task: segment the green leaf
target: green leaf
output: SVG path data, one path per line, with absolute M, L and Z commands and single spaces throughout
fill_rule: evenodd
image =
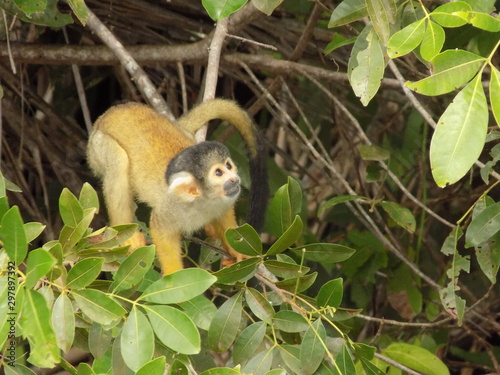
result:
M 475 247 L 476 257 L 481 269 L 483 272 L 493 284 L 496 283 L 497 276 L 500 266 L 500 233 L 498 233 L 484 243 L 480 245 Z
M 60 214 L 64 224 L 71 227 L 75 227 L 82 221 L 83 217 L 83 210 L 82 206 L 79 201 L 75 196 L 68 188 L 64 188 L 60 196 L 59 201 L 59 208 Z
M 279 347 L 280 355 L 287 367 L 289 367 L 293 374 L 301 374 L 302 372 L 300 358 L 300 348 L 290 345 L 281 345 Z
M 220 21 L 238 10 L 246 4 L 248 0 L 202 0 L 202 4 L 205 9 L 211 18 L 216 21 Z
M 353 255 L 356 250 L 343 245 L 336 244 L 330 243 L 318 243 L 314 244 L 310 244 L 295 248 L 290 251 L 301 257 L 303 253 L 305 259 L 322 263 L 336 263 L 344 261 L 348 259 Z
M 12 206 L 4 215 L 1 221 L 0 232 L 0 237 L 3 243 L 3 246 L 9 257 L 15 264 L 17 266 L 21 265 L 27 254 L 28 246 L 24 229 L 24 224 L 17 206 Z
M 8 366 L 8 365 L 4 367 L 5 373 L 5 375 L 37 375 L 37 374 L 27 367 L 21 364 L 17 363 L 16 362 L 15 367 Z
M 331 307 L 338 308 L 339 307 L 343 297 L 343 278 L 338 278 L 329 281 L 322 286 L 317 296 L 316 300 L 319 307 L 325 307 L 329 306 Z
M 135 372 L 152 359 L 155 347 L 153 330 L 145 315 L 134 306 L 131 311 L 123 327 L 120 340 L 121 340 L 121 352 L 124 360 L 127 366 Z
M 437 55 L 440 53 L 445 41 L 445 32 L 443 28 L 438 24 L 429 20 L 427 25 L 423 39 L 420 48 L 420 54 L 425 60 L 430 61 Z
M 245 298 L 250 310 L 254 313 L 256 317 L 267 323 L 271 323 L 272 318 L 275 312 L 272 306 L 268 300 L 261 293 L 255 289 L 251 288 L 247 288 L 245 291 Z
M 84 183 L 80 192 L 79 199 L 78 199 L 80 204 L 83 209 L 95 208 L 97 214 L 99 211 L 99 200 L 98 195 L 94 188 L 90 184 L 86 182 Z M 73 2 L 84 2 L 81 0 L 68 0 L 70 4 Z
M 43 231 L 44 230 L 46 226 L 41 224 L 42 223 L 34 222 L 24 223 L 24 229 L 26 237 L 27 242 L 29 243 L 36 239 Z
M 426 20 L 427 19 L 423 18 L 410 24 L 399 31 L 392 35 L 388 42 L 387 47 L 387 52 L 390 58 L 393 59 L 404 55 L 410 52 L 416 48 L 421 42 L 424 37 L 426 26 Z
M 302 276 L 308 273 L 310 269 L 309 267 L 299 265 L 292 263 L 275 260 L 270 260 L 264 262 L 265 267 L 273 274 L 279 277 L 284 278 L 293 278 L 297 277 Z
M 494 66 L 490 65 L 491 67 L 490 87 L 489 90 L 490 101 L 493 115 L 496 121 L 498 126 L 500 126 L 500 71 Z
M 86 21 L 88 17 L 88 9 L 84 1 L 85 0 L 68 0 L 68 4 L 69 4 L 73 12 L 84 26 L 86 25 Z
M 56 343 L 56 337 L 50 322 L 50 312 L 43 296 L 35 290 L 27 289 L 25 291 L 21 317 L 19 323 L 23 336 L 27 338 L 30 345 L 30 356 L 27 360 L 33 365 L 44 368 L 53 368 L 55 364 L 60 362 L 60 353 Z
M 25 287 L 28 289 L 32 289 L 39 280 L 41 278 L 47 274 L 57 262 L 55 258 L 48 252 L 40 248 L 35 250 L 30 251 L 28 257 L 27 261 L 26 276 Z
M 80 261 L 73 267 L 69 270 L 66 282 L 66 287 L 72 289 L 79 289 L 83 288 L 87 286 L 94 281 L 101 272 L 104 259 L 102 258 L 89 258 Z
M 384 375 L 387 373 L 386 372 L 381 370 L 366 358 L 360 358 L 361 363 L 366 375 Z
M 335 361 L 337 366 L 341 369 L 341 374 L 356 374 L 355 366 L 353 360 L 345 342 L 341 350 L 338 354 Z
M 273 244 L 267 252 L 266 255 L 269 256 L 278 254 L 286 250 L 297 241 L 302 233 L 303 225 L 302 221 L 299 215 L 296 215 L 293 222 L 285 231 Z
M 466 247 L 477 246 L 481 245 L 500 231 L 500 202 L 498 202 L 489 206 L 483 210 L 476 216 L 472 220 L 467 229 L 466 234 Z
M 457 250 L 457 245 L 458 241 L 462 236 L 462 229 L 457 225 L 446 239 L 442 247 L 441 251 L 445 254 L 453 256 L 451 265 L 447 272 L 447 275 L 450 280 L 446 287 L 440 290 L 439 293 L 442 304 L 449 314 L 453 314 L 457 319 L 460 326 L 465 310 L 465 301 L 455 293 L 461 288 L 458 285 L 458 279 L 461 271 L 469 272 L 470 268 L 470 263 L 468 256 L 464 257 L 459 254 Z
M 71 349 L 75 335 L 75 316 L 71 301 L 65 293 L 61 293 L 56 300 L 53 306 L 51 321 L 56 337 L 57 345 L 62 351 L 66 353 Z
M 16 15 L 20 19 L 26 22 L 44 26 L 60 27 L 73 22 L 71 15 L 69 14 L 59 12 L 57 8 L 57 0 L 43 0 L 48 6 L 44 8 L 44 11 L 33 13 L 28 16 L 22 11 L 12 2 L 6 1 L 2 2 L 2 8 L 8 12 Z M 31 3 L 31 0 L 22 0 Z
M 382 208 L 386 211 L 394 222 L 406 230 L 410 233 L 414 233 L 416 228 L 416 221 L 412 213 L 408 208 L 400 206 L 400 205 L 394 202 L 386 201 L 382 201 L 381 204 Z
M 211 369 L 204 371 L 199 375 L 241 375 L 241 372 L 238 370 L 236 370 L 228 368 L 211 368 Z
M 34 13 L 44 12 L 44 11 L 47 6 L 47 0 L 31 1 L 33 0 L 13 0 L 13 1 L 18 8 L 25 14 L 29 17 L 30 15 Z
M 394 23 L 396 14 L 396 10 L 395 5 L 392 0 L 365 0 L 366 5 L 369 17 L 372 22 L 375 31 L 381 41 L 386 44 L 389 39 L 390 35 L 390 25 Z
M 126 312 L 123 307 L 107 295 L 99 290 L 89 289 L 84 289 L 86 290 L 74 291 L 72 294 L 78 306 L 84 314 L 97 323 L 104 325 L 110 325 L 115 323 L 123 317 Z
M 243 224 L 245 225 L 235 228 L 230 228 L 225 232 L 225 236 L 228 242 L 233 248 L 233 249 L 242 254 L 250 256 L 258 256 L 262 254 L 262 245 L 259 234 L 255 230 L 255 229 L 248 224 Z
M 468 22 L 458 15 L 457 12 L 468 12 L 472 10 L 469 4 L 462 1 L 455 1 L 440 6 L 433 10 L 430 14 L 433 20 L 442 26 L 451 28 L 455 27 L 459 27 L 464 25 Z
M 267 15 L 271 15 L 274 10 L 281 4 L 283 0 L 252 0 L 252 4 L 259 10 Z
M 398 362 L 399 363 L 412 369 L 429 375 L 449 375 L 448 367 L 435 355 L 426 349 L 418 346 L 402 343 L 393 343 L 386 348 L 382 350 L 382 354 Z
M 166 365 L 166 358 L 165 356 L 161 356 L 152 360 L 140 368 L 136 373 L 136 375 L 163 375 L 165 371 Z
M 318 216 L 320 215 L 326 210 L 333 207 L 338 204 L 348 202 L 354 201 L 359 199 L 362 200 L 369 200 L 366 197 L 358 195 L 340 195 L 342 196 L 337 196 L 330 199 L 322 203 L 318 211 Z
M 362 159 L 368 161 L 382 161 L 386 160 L 390 158 L 390 152 L 378 146 L 374 145 L 362 145 L 358 147 L 358 151 L 359 151 Z
M 304 276 L 300 276 L 295 278 L 287 279 L 280 281 L 276 282 L 275 285 L 280 288 L 292 292 L 300 293 L 310 288 L 316 279 L 318 273 L 316 272 Z
M 290 333 L 297 333 L 306 331 L 309 327 L 307 320 L 303 316 L 296 312 L 289 310 L 281 310 L 276 313 L 273 317 L 273 322 L 276 328 L 282 331 Z
M 439 120 L 430 145 L 430 161 L 433 177 L 438 186 L 442 187 L 456 182 L 465 175 L 478 158 L 483 148 L 486 136 L 488 123 L 488 111 L 486 99 L 482 86 L 480 74 L 459 93 L 445 111 Z
M 287 183 L 278 189 L 273 198 L 269 207 L 269 210 L 271 218 L 270 222 L 276 227 L 277 235 L 283 234 L 290 226 L 295 218 L 295 216 L 301 212 L 302 202 L 302 191 L 297 181 L 289 177 Z
M 73 249 L 76 244 L 80 241 L 85 234 L 88 229 L 90 224 L 94 217 L 95 213 L 95 208 L 94 208 L 84 210 L 84 214 L 83 218 L 76 227 L 65 225 L 60 233 L 59 240 L 63 246 L 63 250 L 65 253 Z
M 300 358 L 302 371 L 306 374 L 313 374 L 319 367 L 324 357 L 326 350 L 325 351 L 326 343 L 326 331 L 320 319 L 318 319 L 305 331 L 300 348 Z
M 414 91 L 424 95 L 433 96 L 448 93 L 460 87 L 469 81 L 475 76 L 485 60 L 485 58 L 467 51 L 458 50 L 448 50 L 438 54 L 431 60 L 433 68 L 432 75 L 417 82 L 407 82 L 406 86 Z
M 94 359 L 100 359 L 108 353 L 108 350 L 112 349 L 111 340 L 112 342 L 112 334 L 111 330 L 107 330 L 100 324 L 94 322 L 89 329 L 88 344 L 91 353 Z
M 252 277 L 255 273 L 261 261 L 261 258 L 251 258 L 249 259 L 245 259 L 234 264 L 228 267 L 222 269 L 214 273 L 217 278 L 217 283 L 222 284 L 233 284 L 239 281 L 243 282 L 247 280 Z
M 188 355 L 199 353 L 201 340 L 199 333 L 195 325 L 185 313 L 179 310 L 169 306 L 165 306 L 145 305 L 144 307 L 156 335 L 162 343 L 174 351 Z
M 140 283 L 143 279 L 145 274 L 151 267 L 155 257 L 155 246 L 151 245 L 149 246 L 141 247 L 132 252 L 123 262 L 118 269 L 114 276 L 114 280 L 111 286 L 111 291 L 112 289 L 114 294 L 120 291 L 127 290 Z
M 181 270 L 165 276 L 152 284 L 147 288 L 139 299 L 155 303 L 168 304 L 184 302 L 193 298 L 205 292 L 217 279 L 204 270 L 195 268 Z
M 262 375 L 269 371 L 271 367 L 273 362 L 274 352 L 274 348 L 273 347 L 262 351 L 251 358 L 249 362 L 245 366 L 242 370 L 243 373 L 247 374 Z
M 210 326 L 211 322 L 217 311 L 217 308 L 214 303 L 204 296 L 200 295 L 182 303 L 182 308 L 185 312 L 195 324 L 198 327 L 204 330 L 208 330 Z
M 361 19 L 368 15 L 366 4 L 364 1 L 354 0 L 344 0 L 337 5 L 332 13 L 328 26 L 330 28 L 336 27 L 348 24 Z
M 325 48 L 324 52 L 325 56 L 331 53 L 337 49 L 344 46 L 352 44 L 356 41 L 356 38 L 347 38 L 338 33 L 335 33 L 332 39 Z
M 234 348 L 232 352 L 233 362 L 236 364 L 240 364 L 244 363 L 250 359 L 253 355 L 253 354 L 261 344 L 264 339 L 265 334 L 267 326 L 265 322 L 261 321 L 252 324 L 245 328 L 238 337 L 235 343 Z
M 208 333 L 208 343 L 210 348 L 219 352 L 226 351 L 233 343 L 238 333 L 238 328 L 240 324 L 242 312 L 242 293 L 239 292 L 222 304 L 212 321 Z
M 469 12 L 469 17 L 468 22 L 474 26 L 480 29 L 495 33 L 500 31 L 500 19 L 492 16 L 488 14 L 481 12 Z
M 80 375 L 96 375 L 96 374 L 92 368 L 86 363 L 79 363 L 79 364 L 77 368 L 77 374 Z
M 384 50 L 375 32 L 367 26 L 365 29 L 367 32 L 362 32 L 358 37 L 353 49 L 349 63 L 349 80 L 354 92 L 360 99 L 363 105 L 367 106 L 369 102 L 378 91 L 384 72 L 386 63 L 384 59 Z

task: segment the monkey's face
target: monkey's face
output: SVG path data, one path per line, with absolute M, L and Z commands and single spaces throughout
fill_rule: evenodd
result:
M 229 157 L 222 163 L 216 163 L 212 165 L 206 178 L 206 188 L 214 194 L 214 198 L 225 197 L 232 199 L 236 199 L 240 192 L 240 178 L 237 173 L 237 169 L 233 162 Z
M 182 201 L 190 203 L 194 202 L 198 202 L 202 205 L 211 204 L 224 206 L 234 204 L 240 192 L 240 178 L 237 173 L 237 169 L 230 157 L 228 149 L 222 144 L 215 142 L 202 142 L 186 149 L 175 156 L 170 162 L 167 168 L 166 175 L 167 183 L 169 187 L 169 191 Z

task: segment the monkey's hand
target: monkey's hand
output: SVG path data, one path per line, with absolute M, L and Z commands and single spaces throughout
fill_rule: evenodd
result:
M 123 246 L 131 245 L 130 246 L 128 253 L 129 254 L 131 253 L 138 248 L 144 246 L 146 246 L 146 240 L 144 236 L 141 232 L 137 231 L 133 234 L 134 235 L 122 243 L 122 247 Z
M 225 241 L 221 241 L 223 242 L 222 244 L 227 253 L 233 257 L 231 258 L 224 258 L 221 263 L 223 267 L 227 267 L 232 265 L 237 262 L 241 261 L 241 260 L 249 258 L 249 256 L 237 252 Z

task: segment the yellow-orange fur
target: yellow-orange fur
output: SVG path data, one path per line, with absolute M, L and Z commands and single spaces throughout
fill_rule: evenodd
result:
M 181 239 L 185 229 L 176 225 L 177 215 L 188 215 L 182 218 L 187 221 L 203 213 L 183 212 L 171 197 L 167 199 L 168 188 L 165 174 L 168 164 L 173 157 L 186 148 L 195 144 L 193 133 L 211 119 L 219 118 L 229 121 L 239 130 L 249 147 L 251 156 L 257 155 L 255 128 L 249 116 L 232 101 L 216 99 L 200 105 L 174 123 L 145 105 L 133 103 L 114 106 L 102 115 L 96 122 L 88 144 L 88 162 L 95 174 L 102 179 L 104 195 L 111 225 L 129 223 L 133 221 L 135 205 L 134 198 L 146 203 L 152 208 L 150 231 L 157 250 L 157 255 L 164 274 L 171 273 L 183 268 L 182 262 Z M 224 213 L 211 222 L 206 222 L 205 229 L 210 237 L 221 239 L 223 247 L 239 261 L 242 255 L 233 250 L 226 241 L 224 235 L 225 229 L 237 226 L 232 205 L 225 207 L 223 202 Z M 132 249 L 145 244 L 145 239 L 138 231 L 127 243 Z

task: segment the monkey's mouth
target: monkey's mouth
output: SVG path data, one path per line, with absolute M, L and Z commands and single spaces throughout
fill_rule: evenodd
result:
M 229 197 L 233 197 L 239 194 L 240 190 L 240 186 L 238 185 L 234 185 L 233 187 L 227 188 L 225 190 L 225 195 Z

